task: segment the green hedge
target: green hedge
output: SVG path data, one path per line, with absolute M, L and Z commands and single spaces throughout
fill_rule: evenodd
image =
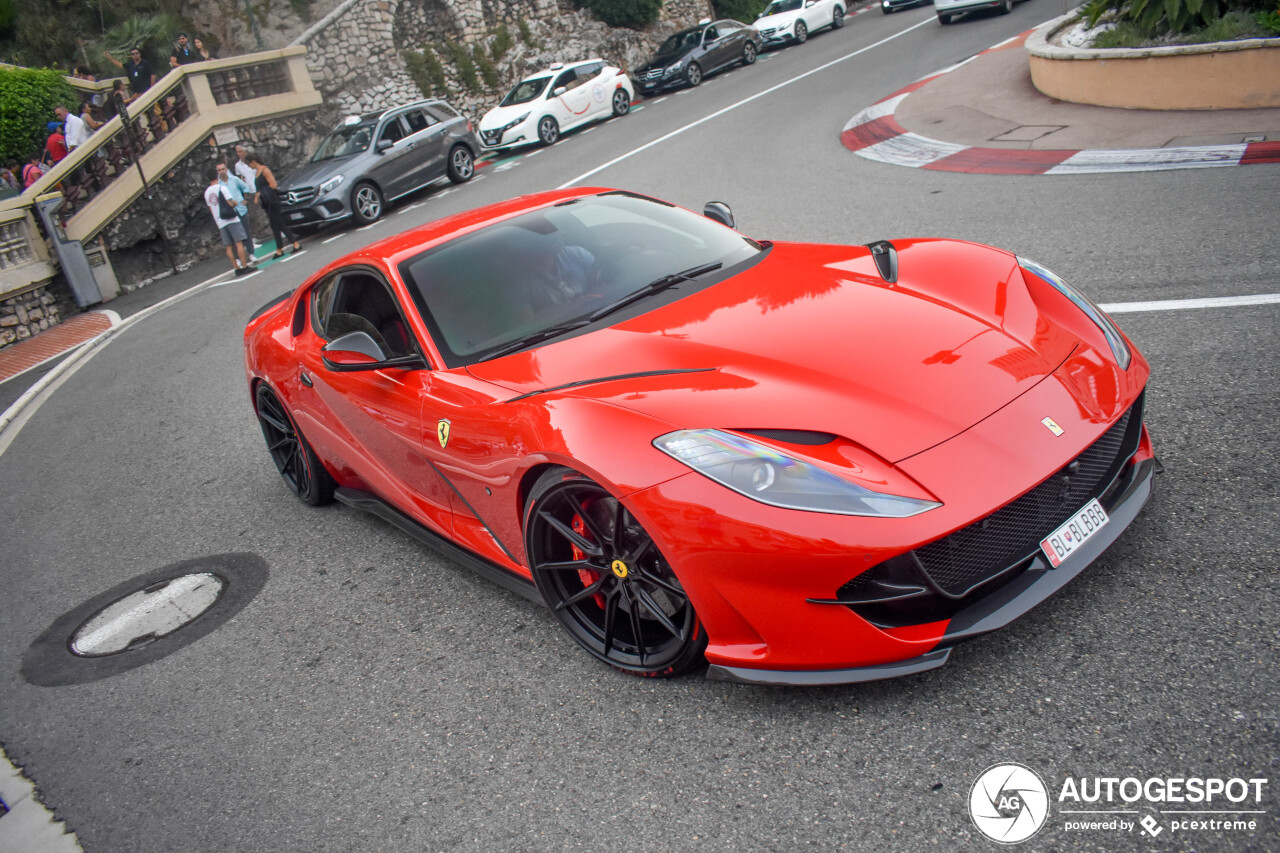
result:
M 580 0 L 581 7 L 589 10 L 600 20 L 611 26 L 640 29 L 657 20 L 662 7 L 662 0 Z
M 12 158 L 24 162 L 35 152 L 43 148 L 48 135 L 46 129 L 48 122 L 55 120 L 54 107 L 61 105 L 78 112 L 79 98 L 60 72 L 46 69 L 0 68 L 0 162 Z

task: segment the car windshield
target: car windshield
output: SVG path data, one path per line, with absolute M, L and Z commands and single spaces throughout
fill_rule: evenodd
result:
M 513 88 L 499 104 L 503 107 L 522 104 L 532 101 L 543 93 L 551 77 L 539 77 L 522 81 Z
M 426 251 L 400 264 L 399 271 L 449 367 L 456 367 L 482 360 L 555 330 L 588 325 L 655 291 L 715 272 L 719 276 L 757 257 L 763 246 L 703 216 L 664 203 L 626 193 L 612 192 L 565 202 L 505 220 Z
M 674 53 L 689 47 L 695 47 L 699 45 L 702 30 L 699 28 L 675 33 L 665 40 L 657 51 L 658 55 Z
M 363 123 L 351 125 L 343 125 L 331 132 L 323 141 L 311 159 L 311 162 L 319 162 L 331 159 L 353 156 L 368 149 L 375 127 L 375 123 Z
M 787 12 L 801 10 L 803 0 L 775 0 L 775 2 L 770 3 L 761 14 L 761 17 Z

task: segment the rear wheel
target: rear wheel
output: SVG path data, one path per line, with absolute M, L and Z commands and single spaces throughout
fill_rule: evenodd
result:
M 807 41 L 808 35 L 807 26 L 803 20 L 798 20 L 795 25 L 794 30 L 794 37 L 797 43 L 802 44 Z
M 699 64 L 695 62 L 690 64 L 686 70 L 686 78 L 690 87 L 695 87 L 699 85 L 703 78 L 702 70 Z
M 550 116 L 545 116 L 538 122 L 538 133 L 539 141 L 544 145 L 548 146 L 553 144 L 559 139 L 559 128 L 558 124 L 554 118 Z
M 939 12 L 938 15 L 939 22 L 943 25 L 948 25 L 952 22 L 953 18 L 952 14 L 943 13 Z
M 447 168 L 447 173 L 450 181 L 456 184 L 463 183 L 470 180 L 474 173 L 474 159 L 470 149 L 463 145 L 457 145 L 451 152 Z
M 596 658 L 624 672 L 640 676 L 669 677 L 684 673 L 702 663 L 707 637 L 679 580 L 639 521 L 605 488 L 575 471 L 558 467 L 541 476 L 531 493 L 525 523 L 526 548 L 534 580 L 548 606 L 575 641 Z
M 832 29 L 841 29 L 844 24 L 844 11 L 839 6 L 835 7 L 833 14 Z
M 336 484 L 296 427 L 283 403 L 264 382 L 258 386 L 255 397 L 259 423 L 271 457 L 286 484 L 297 497 L 308 505 L 319 506 L 332 500 Z
M 621 87 L 615 90 L 612 100 L 612 112 L 613 116 L 618 117 L 625 115 L 629 112 L 631 104 L 631 99 L 626 90 Z
M 1013 0 L 1004 0 L 1004 1 L 999 10 L 1000 14 L 1003 15 L 1011 13 L 1014 5 Z

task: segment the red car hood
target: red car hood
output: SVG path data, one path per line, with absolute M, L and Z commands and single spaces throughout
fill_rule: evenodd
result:
M 602 400 L 664 420 L 675 428 L 789 429 L 822 431 L 844 436 L 893 463 L 947 440 L 991 414 L 1054 372 L 1077 342 L 1049 332 L 1027 293 L 1014 256 L 986 247 L 948 241 L 900 241 L 898 283 L 888 284 L 879 276 L 866 248 L 776 243 L 768 257 L 744 273 L 615 326 L 470 367 L 471 374 L 520 394 L 559 393 Z

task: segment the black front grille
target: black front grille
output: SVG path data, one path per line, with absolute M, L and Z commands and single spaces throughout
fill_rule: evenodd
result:
M 1143 403 L 1141 396 L 1112 427 L 1071 462 L 1025 494 L 982 519 L 943 538 L 871 568 L 848 581 L 837 592 L 837 600 L 848 602 L 863 600 L 868 604 L 850 604 L 859 613 L 869 606 L 878 616 L 872 621 L 910 624 L 902 619 L 909 611 L 941 618 L 964 604 L 958 600 L 986 583 L 1002 578 L 1007 581 L 1018 574 L 1039 549 L 1039 542 L 1095 497 L 1105 505 L 1120 473 L 1136 451 L 1141 438 Z M 920 594 L 888 609 L 905 611 L 890 619 L 882 603 L 894 590 L 919 586 Z

